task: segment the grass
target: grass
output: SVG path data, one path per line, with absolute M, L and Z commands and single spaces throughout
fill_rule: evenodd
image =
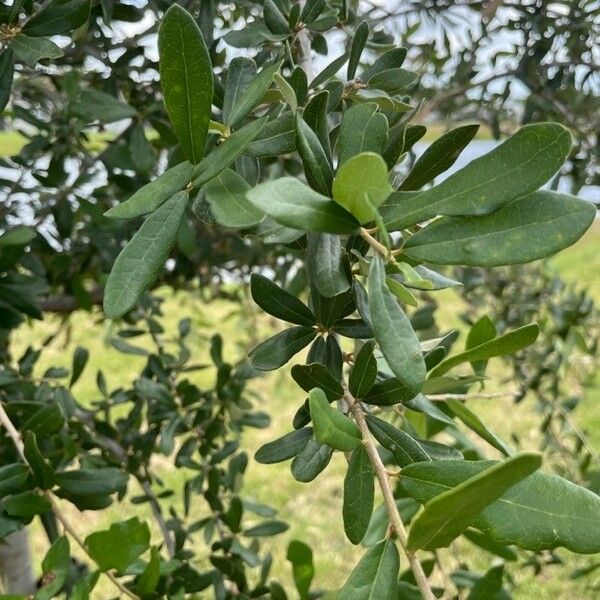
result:
M 291 586 L 290 568 L 283 557 L 290 539 L 302 539 L 313 547 L 316 566 L 316 585 L 333 590 L 341 584 L 362 553 L 362 549 L 351 545 L 344 537 L 341 516 L 342 484 L 345 467 L 343 456 L 338 452 L 327 471 L 311 484 L 301 484 L 292 479 L 288 464 L 260 465 L 251 460 L 245 483 L 244 493 L 256 500 L 277 507 L 280 517 L 290 522 L 290 530 L 265 544 L 275 555 L 274 573 Z M 144 363 L 144 357 L 123 356 L 106 343 L 111 334 L 111 325 L 101 321 L 99 315 L 75 314 L 67 328 L 47 347 L 37 368 L 39 375 L 50 365 L 69 366 L 73 348 L 78 344 L 90 348 L 92 362 L 75 388 L 76 397 L 86 404 L 98 397 L 95 381 L 96 370 L 102 369 L 111 388 L 131 383 Z M 222 331 L 225 355 L 230 361 L 241 357 L 247 337 L 247 327 L 232 311 L 232 304 L 222 301 L 204 304 L 193 294 L 165 295 L 165 330 L 174 331 L 180 316 L 191 316 L 193 333 L 190 343 L 199 362 L 208 354 L 208 342 L 213 332 Z M 251 456 L 262 443 L 271 440 L 289 430 L 292 415 L 305 396 L 292 381 L 287 368 L 258 380 L 252 387 L 258 398 L 258 406 L 272 415 L 272 424 L 265 430 L 249 430 L 244 436 L 243 444 Z M 600 574 L 591 575 L 587 580 L 572 581 L 567 577 L 571 570 L 589 564 L 594 559 L 558 551 L 566 566 L 551 566 L 540 576 L 534 577 L 531 569 L 515 570 L 516 589 L 514 599 L 555 600 L 590 597 L 588 585 L 600 585 Z M 523 449 L 536 449 L 538 420 L 531 400 L 520 405 L 517 412 L 513 412 L 508 400 L 471 401 L 470 406 L 500 435 L 508 439 L 513 431 L 520 436 Z M 577 244 L 554 259 L 553 263 L 565 278 L 578 284 L 588 286 L 596 300 L 600 302 L 600 223 L 595 223 L 589 233 Z M 104 527 L 113 520 L 136 514 L 147 517 L 144 509 L 125 502 L 101 513 L 88 512 L 83 519 L 72 508 L 71 515 L 83 535 Z M 596 447 L 600 447 L 600 393 L 596 384 L 573 415 L 579 426 L 589 431 Z M 16 340 L 15 357 L 30 344 L 37 345 L 60 325 L 56 319 L 49 318 L 21 329 Z M 441 314 L 443 326 L 460 326 L 456 316 L 460 311 L 460 302 L 451 290 L 438 296 L 441 303 L 447 302 L 453 309 Z M 459 548 L 468 561 L 483 572 L 490 564 L 489 557 L 464 541 Z M 33 545 L 36 556 L 42 555 L 47 545 L 39 530 L 35 530 Z M 164 470 L 166 484 L 179 491 L 179 476 L 171 470 Z M 259 338 L 278 325 L 265 319 L 260 324 Z M 199 384 L 206 385 L 214 374 L 207 370 L 197 375 Z M 453 568 L 459 565 L 450 551 L 442 550 L 441 554 Z M 111 589 L 102 582 L 97 589 L 97 598 L 107 597 Z M 503 372 L 496 361 L 494 374 L 500 379 Z M 480 442 L 480 447 L 492 457 L 495 452 Z

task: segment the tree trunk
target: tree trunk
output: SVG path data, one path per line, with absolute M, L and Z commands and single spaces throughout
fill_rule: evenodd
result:
M 29 595 L 34 593 L 36 588 L 32 570 L 30 551 L 28 540 L 27 530 L 24 528 L 7 536 L 0 544 L 0 590 L 5 593 Z

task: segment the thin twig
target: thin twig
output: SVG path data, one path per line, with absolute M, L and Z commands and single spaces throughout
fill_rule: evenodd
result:
M 518 396 L 520 392 L 518 391 L 504 391 L 506 392 L 480 393 L 476 392 L 465 394 L 455 394 L 451 393 L 441 394 L 427 394 L 427 398 L 432 401 L 464 400 L 477 399 L 489 399 L 505 397 L 513 398 Z
M 420 562 L 414 553 L 407 549 L 408 536 L 397 507 L 387 471 L 380 457 L 368 427 L 364 414 L 360 405 L 346 389 L 345 398 L 351 408 L 351 411 L 360 430 L 364 446 L 379 483 L 384 499 L 390 523 L 408 560 L 411 569 L 424 600 L 436 600 Z

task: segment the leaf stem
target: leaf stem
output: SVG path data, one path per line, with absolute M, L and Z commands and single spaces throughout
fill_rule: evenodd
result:
M 369 233 L 367 229 L 360 227 L 358 231 L 360 235 L 377 253 L 381 254 L 384 259 L 388 260 L 391 258 L 391 254 L 389 250 Z
M 370 432 L 363 412 L 360 403 L 354 399 L 346 388 L 345 398 L 360 430 L 364 446 L 378 481 L 384 500 L 390 523 L 396 534 L 402 548 L 408 560 L 411 569 L 424 600 L 436 600 L 420 562 L 414 553 L 407 549 L 408 535 L 398 510 L 391 486 L 388 473 L 380 457 Z

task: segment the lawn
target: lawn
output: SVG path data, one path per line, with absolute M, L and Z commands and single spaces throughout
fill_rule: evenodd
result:
M 327 471 L 311 484 L 301 484 L 292 479 L 288 464 L 260 465 L 251 460 L 245 484 L 245 495 L 278 508 L 281 517 L 290 522 L 290 530 L 267 544 L 278 559 L 274 566 L 276 575 L 289 583 L 291 579 L 289 567 L 283 558 L 289 540 L 299 538 L 311 545 L 315 555 L 317 585 L 330 590 L 338 587 L 362 553 L 362 549 L 351 545 L 344 537 L 341 518 L 342 483 L 345 466 L 343 455 L 337 453 Z M 88 403 L 98 396 L 95 385 L 96 369 L 102 369 L 111 388 L 131 382 L 143 364 L 143 358 L 128 355 L 127 360 L 107 343 L 111 333 L 111 324 L 101 320 L 99 314 L 80 313 L 73 316 L 69 329 L 59 336 L 47 347 L 37 368 L 40 375 L 48 365 L 69 365 L 73 348 L 78 344 L 89 348 L 93 361 L 73 391 L 81 402 Z M 240 359 L 248 338 L 248 327 L 232 311 L 232 305 L 221 300 L 205 305 L 193 293 L 172 295 L 165 292 L 165 330 L 173 331 L 180 316 L 191 316 L 193 324 L 192 344 L 199 362 L 207 356 L 208 342 L 213 332 L 221 331 L 225 341 L 225 355 L 230 360 Z M 257 404 L 272 415 L 271 427 L 263 430 L 250 430 L 244 437 L 243 444 L 251 455 L 261 444 L 289 431 L 292 415 L 305 396 L 289 377 L 288 368 L 254 382 L 253 389 L 260 399 Z M 515 575 L 518 586 L 514 596 L 518 600 L 583 598 L 590 597 L 589 585 L 600 585 L 600 574 L 590 576 L 586 581 L 570 581 L 567 574 L 574 568 L 589 564 L 592 559 L 559 551 L 567 567 L 551 566 L 542 576 L 535 578 L 530 571 L 521 570 Z M 600 223 L 596 222 L 590 232 L 576 245 L 554 259 L 553 264 L 565 278 L 578 285 L 586 285 L 600 303 Z M 519 419 L 506 419 L 511 401 L 500 399 L 474 402 L 469 406 L 479 409 L 486 423 L 507 439 L 513 430 L 522 437 L 524 449 L 537 449 L 537 418 L 531 405 L 526 402 L 519 406 Z M 595 385 L 574 415 L 578 425 L 589 432 L 596 447 L 600 447 L 600 392 Z M 136 513 L 146 516 L 142 508 L 125 503 L 102 513 L 86 513 L 84 520 L 73 514 L 74 520 L 79 523 L 83 535 L 112 521 Z M 50 317 L 43 322 L 32 323 L 19 331 L 16 341 L 15 356 L 29 345 L 39 345 L 43 338 L 58 327 L 58 321 Z M 466 542 L 461 549 L 482 572 L 489 564 L 489 557 Z M 456 324 L 460 305 L 453 292 L 443 292 L 453 309 L 441 315 L 446 325 Z M 46 546 L 45 537 L 35 530 L 33 540 L 35 552 L 39 555 Z M 179 489 L 178 475 L 167 469 L 164 473 L 167 484 Z M 259 334 L 266 334 L 278 326 L 276 322 L 263 320 Z M 198 382 L 206 384 L 213 373 L 203 371 Z M 453 567 L 458 564 L 449 551 L 441 551 Z M 99 586 L 96 598 L 106 597 L 109 589 Z M 498 378 L 502 375 L 501 366 L 493 364 Z M 480 446 L 492 457 L 494 450 Z

